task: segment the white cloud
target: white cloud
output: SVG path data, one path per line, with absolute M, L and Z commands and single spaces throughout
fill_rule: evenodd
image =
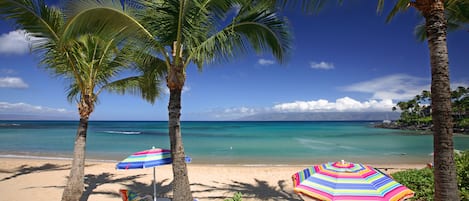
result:
M 298 101 L 287 103 L 283 103 L 274 105 L 272 109 L 277 112 L 374 112 L 389 111 L 395 104 L 390 99 L 382 100 L 370 100 L 362 102 L 353 99 L 349 97 L 345 97 L 338 99 L 334 102 L 330 102 L 327 100 L 321 99 L 317 100 L 305 101 Z
M 192 119 L 195 119 L 200 120 L 201 117 L 206 120 L 206 119 L 219 120 L 229 120 L 238 119 L 243 117 L 257 114 L 263 111 L 262 109 L 246 107 L 247 106 L 239 106 L 241 107 L 220 108 L 215 108 L 202 112 L 198 112 L 187 115 L 185 116 L 191 116 Z
M 15 30 L 17 31 L 12 31 L 8 33 L 0 35 L 0 54 L 24 54 L 29 52 L 30 48 L 30 42 L 28 41 L 28 37 L 26 36 L 26 32 L 23 30 Z
M 53 108 L 41 106 L 37 106 L 21 102 L 18 103 L 0 102 L 0 113 L 9 114 L 29 114 L 27 115 L 44 114 L 50 115 L 59 114 L 70 114 L 71 112 L 63 108 Z
M 256 113 L 256 110 L 252 108 L 244 107 L 241 107 L 237 108 L 228 108 L 223 110 L 224 115 L 225 114 L 236 113 L 243 115 L 251 115 Z
M 412 98 L 419 94 L 424 90 L 430 90 L 430 83 L 429 79 L 425 78 L 417 77 L 404 74 L 397 74 L 393 75 L 377 78 L 367 81 L 356 83 L 343 88 L 343 90 L 353 92 L 357 92 L 368 93 L 372 94 L 371 99 L 386 100 L 384 99 L 401 100 L 407 100 Z
M 28 84 L 25 83 L 21 78 L 15 77 L 0 77 L 0 88 L 28 88 Z
M 298 112 L 389 112 L 395 104 L 392 100 L 370 100 L 361 102 L 348 97 L 338 98 L 334 103 L 324 99 L 322 99 L 307 101 L 297 101 L 277 104 L 268 108 L 256 108 L 241 106 L 243 107 L 220 108 L 207 111 L 202 113 L 198 113 L 198 117 L 202 116 L 210 119 L 223 120 L 231 120 L 263 113 L 274 113 L 281 112 L 279 113 Z
M 275 64 L 275 61 L 274 60 L 260 59 L 258 60 L 258 64 L 266 66 L 264 65 L 271 65 Z
M 318 69 L 327 70 L 333 69 L 335 68 L 333 63 L 331 63 L 322 61 L 318 63 L 316 62 L 310 62 L 310 67 L 314 69 Z

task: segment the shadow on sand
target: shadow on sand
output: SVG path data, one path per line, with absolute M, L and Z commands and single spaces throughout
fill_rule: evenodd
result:
M 107 195 L 115 197 L 118 199 L 120 198 L 119 189 L 116 189 L 112 191 L 97 191 L 98 186 L 110 183 L 125 183 L 132 182 L 129 184 L 123 184 L 126 189 L 136 192 L 142 195 L 153 195 L 153 185 L 151 181 L 144 183 L 135 181 L 140 178 L 146 175 L 142 174 L 120 178 L 114 178 L 114 174 L 107 173 L 103 173 L 98 175 L 91 174 L 85 175 L 85 186 L 86 188 L 80 200 L 81 201 L 86 201 L 91 195 L 96 194 Z M 167 185 L 163 185 L 168 179 L 156 183 L 157 197 L 166 197 L 167 194 L 172 191 L 172 183 Z
M 43 165 L 35 167 L 30 166 L 26 165 L 22 165 L 10 171 L 6 170 L 1 170 L 2 173 L 10 173 L 14 175 L 1 179 L 0 182 L 3 181 L 9 180 L 17 177 L 35 173 L 39 172 L 52 171 L 56 171 L 65 170 L 69 169 L 69 165 L 59 165 L 47 163 Z
M 255 198 L 261 200 L 279 200 L 302 201 L 301 198 L 292 192 L 285 191 L 286 184 L 286 180 L 281 180 L 277 181 L 277 186 L 270 186 L 267 181 L 263 181 L 255 178 L 255 184 L 241 182 L 232 180 L 232 183 L 224 183 L 214 182 L 220 185 L 218 186 L 210 186 L 198 183 L 192 184 L 192 185 L 201 187 L 207 189 L 205 190 L 194 191 L 193 193 L 197 193 L 217 191 L 236 192 L 240 192 L 243 198 Z M 197 198 L 210 199 L 225 199 L 228 197 L 199 197 Z

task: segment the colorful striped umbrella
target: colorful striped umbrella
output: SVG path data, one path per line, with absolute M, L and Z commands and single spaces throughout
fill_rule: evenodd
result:
M 292 177 L 294 185 L 294 190 L 296 193 L 306 195 L 318 200 L 331 201 L 345 200 L 350 201 L 398 201 L 413 197 L 414 192 L 401 184 L 395 181 L 387 175 L 370 166 L 356 163 L 350 163 L 343 161 L 339 162 L 331 162 L 310 167 L 294 174 Z
M 124 159 L 123 161 L 119 162 L 116 166 L 117 169 L 121 169 L 125 170 L 130 169 L 140 169 L 153 167 L 153 177 L 154 201 L 156 201 L 156 172 L 155 167 L 172 163 L 171 150 L 164 149 L 158 148 L 153 147 L 152 149 L 137 152 Z M 189 163 L 192 159 L 186 156 L 185 161 Z

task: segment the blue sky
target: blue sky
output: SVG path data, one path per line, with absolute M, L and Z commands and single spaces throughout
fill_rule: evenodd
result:
M 255 54 L 241 56 L 229 63 L 206 66 L 201 73 L 192 64 L 187 71 L 186 86 L 182 96 L 182 120 L 230 120 L 253 114 L 277 112 L 336 112 L 389 111 L 399 101 L 411 98 L 423 90 L 429 90 L 430 82 L 430 71 L 429 52 L 426 42 L 418 42 L 413 33 L 414 27 L 422 20 L 413 9 L 396 16 L 391 23 L 385 24 L 385 18 L 389 8 L 380 16 L 376 14 L 376 4 L 363 1 L 346 1 L 343 6 L 329 5 L 317 15 L 306 15 L 294 10 L 283 13 L 289 19 L 294 36 L 292 53 L 285 64 L 278 64 L 269 53 L 259 55 Z M 0 21 L 0 116 L 32 115 L 45 119 L 78 119 L 76 104 L 67 102 L 65 88 L 66 82 L 51 75 L 43 69 L 38 67 L 38 58 L 29 52 L 28 45 L 20 30 L 15 30 L 10 22 Z M 125 96 L 103 93 L 90 120 L 167 120 L 168 93 L 160 98 L 152 105 L 135 96 L 129 95 Z M 469 86 L 469 33 L 465 30 L 448 33 L 448 44 L 452 87 L 461 86 Z

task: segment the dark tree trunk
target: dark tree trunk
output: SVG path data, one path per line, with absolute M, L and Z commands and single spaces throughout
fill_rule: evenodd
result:
M 453 129 L 451 111 L 451 91 L 450 87 L 448 54 L 446 38 L 447 34 L 447 29 L 443 3 L 442 1 L 424 0 L 428 7 L 423 13 L 426 20 L 426 31 L 428 39 L 428 43 L 430 54 L 432 81 L 431 80 L 432 117 L 434 128 L 433 132 L 434 140 L 434 157 L 435 201 L 459 201 L 459 195 L 454 157 L 453 133 Z
M 181 100 L 182 90 L 184 83 L 185 78 L 181 67 L 173 67 L 173 71 L 170 71 L 167 80 L 167 84 L 170 91 L 170 96 L 168 108 L 169 116 L 169 135 L 171 147 L 171 153 L 173 161 L 172 167 L 173 169 L 173 201 L 193 201 L 193 199 L 190 188 L 190 183 L 189 183 L 187 167 L 185 160 L 185 155 L 184 148 L 182 140 L 181 131 L 180 119 L 181 111 Z
M 88 123 L 88 118 L 80 118 L 79 126 L 78 127 L 74 147 L 74 154 L 71 168 L 70 173 L 67 184 L 63 192 L 62 201 L 76 201 L 80 200 L 84 190 L 84 177 L 85 155 L 86 140 Z

